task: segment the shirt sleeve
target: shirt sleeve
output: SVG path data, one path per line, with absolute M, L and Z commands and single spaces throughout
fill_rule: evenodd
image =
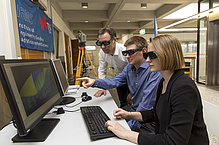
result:
M 101 51 L 103 50 L 100 50 L 99 55 L 99 62 L 98 73 L 98 77 L 99 79 L 103 79 L 106 78 L 107 68 L 108 65 L 107 60 L 106 62 L 104 55 L 105 57 L 104 52 Z
M 118 87 L 127 83 L 127 66 L 129 65 L 127 65 L 122 72 L 115 76 L 116 77 L 111 78 L 99 79 L 95 79 L 95 82 L 93 86 L 91 87 L 95 87 L 106 90 Z
M 153 122 L 154 121 L 153 114 L 154 116 L 153 111 L 154 110 L 148 110 L 140 112 L 142 115 L 143 121 L 144 123 Z M 134 120 L 130 120 L 128 123 L 128 124 L 132 131 L 133 130 L 137 130 L 141 127 L 141 123 L 138 121 Z
M 138 130 L 141 126 L 140 122 L 135 120 L 131 120 L 127 122 L 129 123 L 128 124 L 132 131 L 133 130 Z

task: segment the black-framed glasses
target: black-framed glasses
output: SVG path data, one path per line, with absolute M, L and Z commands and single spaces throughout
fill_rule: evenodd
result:
M 106 46 L 110 44 L 114 39 L 115 38 L 111 38 L 110 40 L 101 41 L 97 40 L 96 43 L 97 46 L 102 46 L 102 45 Z
M 145 52 L 144 51 L 143 56 L 146 60 L 148 56 L 150 59 L 156 59 L 158 57 L 156 52 L 155 51 L 151 51 L 149 52 Z
M 125 56 L 127 56 L 127 54 L 132 55 L 138 51 L 140 51 L 144 48 L 138 48 L 134 49 L 130 49 L 125 51 L 122 51 L 122 54 Z

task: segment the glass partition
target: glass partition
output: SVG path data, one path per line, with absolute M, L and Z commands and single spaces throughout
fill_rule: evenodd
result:
M 204 18 L 198 19 L 198 34 L 197 39 L 198 43 L 197 44 L 197 64 L 196 81 L 199 83 L 205 84 L 206 80 L 206 53 L 207 31 L 207 17 L 202 17 Z M 198 4 L 198 13 L 199 13 L 206 10 L 210 8 L 209 0 L 200 0 Z
M 199 20 L 200 28 L 199 33 L 200 31 L 199 36 L 199 55 L 198 62 L 199 66 L 198 73 L 199 71 L 198 77 L 198 81 L 196 82 L 204 83 L 205 85 L 206 77 L 206 48 L 207 44 L 206 46 L 207 38 L 207 18 L 205 17 Z

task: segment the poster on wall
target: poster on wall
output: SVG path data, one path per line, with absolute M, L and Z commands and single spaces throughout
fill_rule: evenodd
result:
M 20 44 L 22 48 L 32 49 L 45 51 L 50 52 L 54 52 L 54 46 L 53 33 L 52 20 L 35 5 L 33 3 L 28 0 L 15 0 L 16 4 L 17 16 L 19 35 L 20 39 Z

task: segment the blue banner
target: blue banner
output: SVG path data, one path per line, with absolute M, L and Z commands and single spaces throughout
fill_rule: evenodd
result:
M 51 52 L 54 52 L 54 46 L 53 33 L 52 20 L 35 5 L 33 3 L 28 0 L 15 0 L 16 4 L 17 16 L 19 35 L 20 39 L 20 44 L 22 48 L 25 48 L 39 50 Z

